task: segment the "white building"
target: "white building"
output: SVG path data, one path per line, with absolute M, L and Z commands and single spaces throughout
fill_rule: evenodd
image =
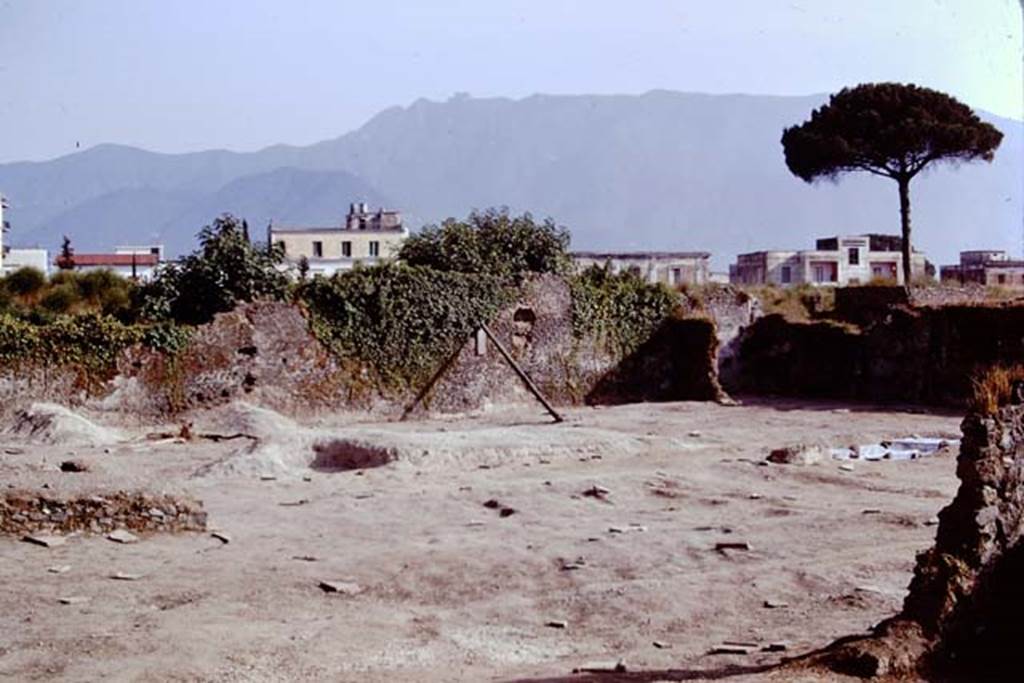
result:
M 4 247 L 2 258 L 2 274 L 6 275 L 19 269 L 25 267 L 35 268 L 45 274 L 49 274 L 49 263 L 48 250 L 41 248 L 28 248 Z
M 660 283 L 672 286 L 687 284 L 700 285 L 709 281 L 709 264 L 710 254 L 706 252 L 655 252 L 575 252 L 571 255 L 578 272 L 593 265 L 600 267 L 608 266 L 613 274 L 630 270 L 651 284 Z
M 366 203 L 353 203 L 343 225 L 320 227 L 291 227 L 272 225 L 268 228 L 268 244 L 282 247 L 287 262 L 295 268 L 304 257 L 308 264 L 310 274 L 330 276 L 338 271 L 349 270 L 356 264 L 373 265 L 396 256 L 408 235 L 407 229 L 403 226 L 400 212 L 382 209 L 371 211 Z
M 6 198 L 0 195 L 0 275 L 6 275 L 23 267 L 29 267 L 36 268 L 45 274 L 49 271 L 48 255 L 46 250 L 41 248 L 26 248 L 10 247 L 4 243 L 4 237 L 10 226 L 4 215 L 5 209 L 9 208 Z
M 742 285 L 761 285 L 770 284 L 784 286 L 803 284 L 842 286 L 864 284 L 874 280 L 903 284 L 902 259 L 902 238 L 891 235 L 867 234 L 862 235 L 831 237 L 817 240 L 815 249 L 794 251 L 773 250 L 739 254 L 736 264 L 730 266 L 730 283 Z M 911 254 L 911 268 L 913 276 L 925 276 L 929 273 L 925 255 L 915 250 Z

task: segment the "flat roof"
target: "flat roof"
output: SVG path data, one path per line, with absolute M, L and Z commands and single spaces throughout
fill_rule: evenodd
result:
M 371 233 L 388 234 L 405 232 L 405 228 L 401 227 L 377 229 L 366 228 L 362 229 L 356 228 L 351 229 L 344 226 L 322 227 L 284 227 L 270 226 L 270 234 L 300 234 L 304 233 L 317 234 L 342 233 L 348 234 Z
M 705 259 L 710 258 L 710 252 L 698 251 L 687 251 L 683 252 L 661 251 L 615 252 L 599 252 L 579 251 L 570 253 L 572 258 L 609 259 L 652 259 L 650 258 Z

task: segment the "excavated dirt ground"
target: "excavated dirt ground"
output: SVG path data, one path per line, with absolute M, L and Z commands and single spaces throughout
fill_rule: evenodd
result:
M 933 544 L 931 520 L 956 492 L 955 453 L 906 462 L 826 462 L 816 465 L 760 465 L 769 449 L 801 442 L 847 445 L 912 435 L 957 437 L 960 417 L 856 406 L 758 401 L 734 408 L 703 403 L 648 404 L 568 411 L 567 424 L 549 426 L 535 410 L 445 421 L 360 426 L 342 415 L 313 426 L 319 433 L 393 442 L 387 465 L 363 470 L 316 469 L 309 436 L 282 435 L 271 451 L 276 479 L 260 477 L 262 451 L 244 437 L 226 441 L 145 441 L 145 431 L 118 425 L 125 440 L 103 446 L 35 443 L 9 433 L 0 437 L 0 472 L 7 486 L 69 494 L 131 489 L 190 493 L 204 502 L 211 527 L 229 535 L 229 544 L 203 533 L 147 536 L 128 546 L 97 537 L 73 537 L 51 549 L 0 536 L 0 677 L 12 680 L 297 681 L 838 680 L 834 674 L 792 668 L 782 671 L 762 668 L 864 630 L 899 609 L 918 552 Z M 711 656 L 708 651 L 726 641 L 788 642 L 787 652 Z M 624 676 L 572 675 L 575 666 L 622 659 L 629 670 Z M 195 431 L 231 429 L 231 418 L 215 414 L 196 420 Z M 324 579 L 359 584 L 359 594 L 325 593 L 318 585 Z M 71 456 L 90 464 L 90 472 L 62 473 L 57 465 Z M 722 543 L 750 543 L 750 550 L 715 550 Z M 607 495 L 583 495 L 594 486 L 608 488 Z M 142 576 L 136 580 L 113 580 L 117 572 Z

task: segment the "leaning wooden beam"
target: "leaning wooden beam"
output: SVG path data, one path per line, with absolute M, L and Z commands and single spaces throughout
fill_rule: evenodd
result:
M 465 343 L 463 342 L 458 345 L 453 353 L 438 369 L 419 392 L 413 401 L 404 411 L 399 421 L 405 421 L 413 411 L 423 400 L 434 386 L 459 356 Z
M 563 422 L 563 418 L 546 399 L 540 390 L 525 371 L 520 367 L 501 343 L 492 333 L 486 325 L 482 323 L 481 328 L 487 336 L 494 344 L 501 354 L 526 385 L 527 387 L 545 408 L 552 417 L 556 423 Z

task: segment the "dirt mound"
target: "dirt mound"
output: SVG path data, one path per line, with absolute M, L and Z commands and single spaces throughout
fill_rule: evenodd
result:
M 395 463 L 423 469 L 472 468 L 540 458 L 587 458 L 605 453 L 636 454 L 651 446 L 650 440 L 614 431 L 568 425 L 544 425 L 528 424 L 449 431 L 445 428 L 408 423 L 402 425 L 335 427 L 306 427 L 270 410 L 245 404 L 234 404 L 219 415 L 217 421 L 222 431 L 247 435 L 247 442 L 227 458 L 197 471 L 195 476 L 271 476 L 283 478 L 301 477 L 313 470 L 331 472 L 374 467 Z M 693 444 L 671 441 L 674 450 L 693 449 Z
M 57 445 L 108 445 L 123 440 L 123 436 L 116 430 L 100 426 L 63 406 L 47 403 L 34 403 L 30 406 L 16 413 L 14 423 L 9 427 L 8 432 L 36 442 Z

